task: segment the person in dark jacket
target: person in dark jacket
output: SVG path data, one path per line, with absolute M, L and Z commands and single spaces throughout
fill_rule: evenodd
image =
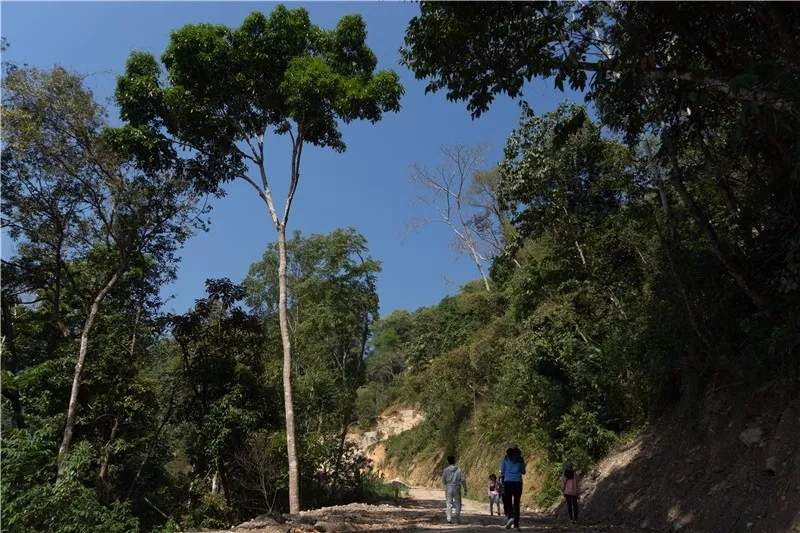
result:
M 574 524 L 578 519 L 578 511 L 580 491 L 580 480 L 578 475 L 571 464 L 567 463 L 564 468 L 564 473 L 561 480 L 561 489 L 566 501 L 569 517 Z
M 506 512 L 507 520 L 505 526 L 509 530 L 512 526 L 517 529 L 519 528 L 520 507 L 520 499 L 522 491 L 522 477 L 526 473 L 524 460 L 520 449 L 515 445 L 511 445 L 507 450 L 505 456 L 501 462 L 500 469 L 500 478 L 503 485 L 503 501 Z

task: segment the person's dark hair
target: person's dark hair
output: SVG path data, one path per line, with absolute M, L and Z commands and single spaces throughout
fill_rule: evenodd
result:
M 514 463 L 519 463 L 523 461 L 522 453 L 518 447 L 514 447 L 508 449 L 506 453 L 507 457 Z
M 572 464 L 568 463 L 564 465 L 564 475 L 566 479 L 573 479 L 575 473 Z
M 493 481 L 495 481 L 497 478 L 495 474 L 493 473 L 489 475 L 489 479 Z
M 447 457 L 447 460 L 450 465 L 456 464 L 455 463 L 455 456 L 451 455 Z

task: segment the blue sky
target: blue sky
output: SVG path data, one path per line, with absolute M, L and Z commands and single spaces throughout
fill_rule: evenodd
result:
M 502 96 L 481 119 L 472 120 L 463 103 L 448 102 L 442 93 L 424 95 L 424 82 L 415 80 L 411 72 L 398 63 L 406 22 L 418 12 L 417 4 L 405 3 L 290 3 L 290 7 L 306 7 L 314 23 L 331 28 L 342 15 L 360 13 L 367 23 L 368 41 L 379 59 L 379 68 L 395 69 L 406 89 L 400 113 L 387 115 L 378 124 L 356 123 L 342 127 L 348 150 L 341 155 L 329 149 L 305 148 L 301 180 L 288 230 L 322 234 L 338 227 L 353 226 L 368 238 L 370 253 L 384 264 L 378 287 L 383 315 L 401 307 L 411 310 L 438 302 L 444 295 L 455 293 L 460 285 L 478 276 L 472 263 L 451 250 L 449 229 L 433 225 L 411 233 L 407 230 L 410 220 L 425 215 L 425 209 L 414 202 L 415 189 L 408 179 L 410 164 L 435 165 L 440 145 L 487 143 L 491 162 L 499 161 L 506 138 L 519 119 L 518 103 Z M 117 75 L 123 71 L 125 62 L 131 50 L 146 50 L 160 56 L 172 30 L 188 23 L 209 22 L 237 26 L 251 10 L 271 11 L 276 4 L 259 2 L 225 3 L 154 2 L 142 3 L 36 3 L 2 2 L 2 33 L 10 45 L 3 59 L 42 68 L 60 65 L 84 74 L 97 99 L 107 105 L 113 121 L 118 116 L 111 100 Z M 240 281 L 252 263 L 260 257 L 267 243 L 274 241 L 274 229 L 267 218 L 264 207 L 244 182 L 229 184 L 227 197 L 214 201 L 210 231 L 196 235 L 183 247 L 177 281 L 165 289 L 168 311 L 184 312 L 202 292 L 205 278 L 226 277 Z M 289 155 L 287 139 L 268 138 L 269 166 L 277 199 L 285 195 Z M 549 111 L 566 98 L 577 99 L 579 95 L 557 92 L 549 81 L 538 81 L 526 87 L 525 98 L 537 112 Z

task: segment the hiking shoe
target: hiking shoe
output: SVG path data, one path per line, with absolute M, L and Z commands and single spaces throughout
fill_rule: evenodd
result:
M 514 522 L 514 520 L 513 518 L 509 518 L 506 523 L 505 525 L 505 529 L 510 529 L 512 526 Z

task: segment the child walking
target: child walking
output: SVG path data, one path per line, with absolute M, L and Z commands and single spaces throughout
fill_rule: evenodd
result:
M 501 512 L 500 504 L 501 506 L 501 487 L 495 474 L 490 474 L 489 478 L 488 491 L 490 516 L 494 514 L 493 510 L 496 505 L 497 508 L 497 515 L 500 516 Z
M 578 476 L 569 462 L 564 467 L 564 473 L 562 477 L 561 484 L 562 492 L 566 501 L 569 517 L 572 522 L 576 523 L 578 519 L 578 506 L 580 491 L 580 484 Z

